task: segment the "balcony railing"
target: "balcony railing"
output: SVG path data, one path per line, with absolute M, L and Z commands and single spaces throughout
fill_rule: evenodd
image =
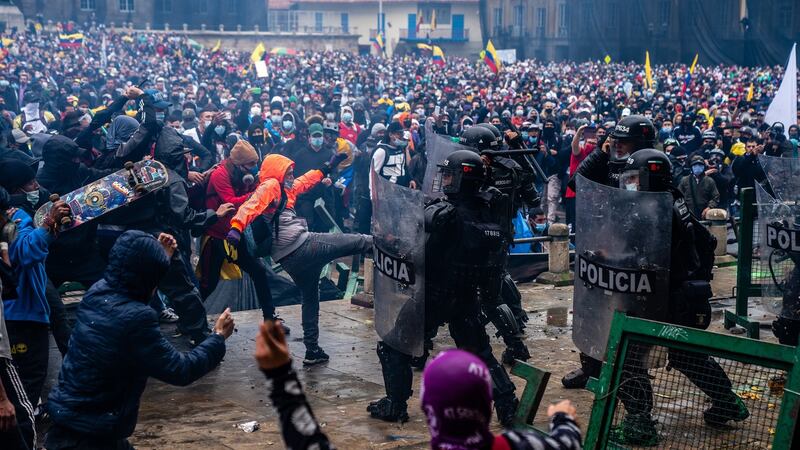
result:
M 331 12 L 271 10 L 268 15 L 268 27 L 267 31 L 274 32 L 301 33 L 342 34 L 353 34 L 357 32 L 356 28 L 349 25 L 349 17 L 344 22 L 342 19 L 342 14 Z
M 469 41 L 469 29 L 436 28 L 434 31 L 424 27 L 417 32 L 413 29 L 409 30 L 410 29 L 400 28 L 400 40 L 417 41 L 425 41 L 429 39 L 436 41 Z

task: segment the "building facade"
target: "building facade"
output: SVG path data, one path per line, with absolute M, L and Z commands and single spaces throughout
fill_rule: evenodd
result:
M 792 0 L 576 0 L 483 0 L 482 16 L 487 33 L 497 48 L 514 48 L 519 58 L 535 58 L 543 60 L 602 60 L 607 54 L 615 61 L 643 61 L 645 50 L 649 50 L 652 60 L 658 62 L 690 62 L 697 52 L 703 64 L 784 64 L 791 44 L 800 40 L 800 2 Z
M 185 23 L 188 29 L 219 29 L 220 25 L 226 30 L 236 30 L 238 25 L 244 30 L 253 30 L 255 26 L 265 29 L 267 22 L 267 0 L 73 0 L 16 0 L 15 2 L 27 19 L 33 19 L 40 15 L 45 21 L 61 22 L 72 21 L 78 24 L 113 24 L 117 25 L 132 23 L 135 28 L 151 27 L 161 29 L 168 25 L 171 29 L 181 29 Z

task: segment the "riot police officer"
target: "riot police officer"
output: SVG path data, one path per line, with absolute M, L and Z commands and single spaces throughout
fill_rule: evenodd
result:
M 712 294 L 710 283 L 714 259 L 715 238 L 689 211 L 681 193 L 672 187 L 672 172 L 669 159 L 664 153 L 654 149 L 643 149 L 632 154 L 620 174 L 619 187 L 628 190 L 672 193 L 674 200 L 673 206 L 670 256 L 668 310 L 667 322 L 683 326 L 705 329 L 709 326 L 711 318 L 710 298 Z M 645 365 L 649 346 L 635 344 L 629 351 L 622 372 L 618 396 L 625 406 L 626 414 L 619 426 L 611 430 L 610 439 L 617 444 L 642 446 L 655 445 L 658 441 L 658 434 L 650 415 L 653 405 L 653 393 Z M 675 349 L 669 349 L 669 368 L 677 369 L 711 399 L 711 405 L 703 414 L 707 424 L 722 425 L 729 421 L 743 421 L 750 414 L 740 398 L 733 392 L 731 381 L 718 363 L 706 354 Z
M 482 299 L 490 300 L 499 297 L 510 237 L 507 219 L 501 214 L 508 208 L 506 196 L 494 188 L 485 188 L 486 170 L 479 155 L 469 150 L 460 150 L 452 153 L 439 165 L 435 187 L 446 196 L 429 202 L 425 209 L 425 229 L 428 236 L 425 251 L 425 325 L 428 330 L 437 328 L 446 323 L 457 346 L 470 351 L 480 357 L 488 366 L 493 383 L 495 405 L 500 423 L 506 426 L 510 425 L 518 403 L 514 393 L 514 386 L 505 370 L 493 355 L 482 317 Z M 384 421 L 408 421 L 407 402 L 412 393 L 411 357 L 380 341 L 376 349 L 382 366 L 387 396 L 369 405 L 367 409 L 371 416 Z
M 603 146 L 590 153 L 579 166 L 576 172 L 590 180 L 609 186 L 619 186 L 619 175 L 625 167 L 630 156 L 639 150 L 653 147 L 656 139 L 656 130 L 649 118 L 639 115 L 632 115 L 623 117 L 611 132 Z M 562 378 L 562 383 L 565 388 L 584 388 L 589 377 L 599 377 L 601 366 L 601 362 L 581 352 L 580 357 L 581 367 L 572 371 Z M 574 178 L 568 184 L 575 191 Z
M 502 356 L 503 363 L 512 364 L 516 359 L 526 361 L 530 358 L 530 354 L 522 339 L 528 317 L 521 304 L 521 294 L 507 270 L 503 276 L 503 282 L 499 304 L 485 304 L 485 313 L 495 326 L 507 347 Z M 510 223 L 520 208 L 538 206 L 540 198 L 535 186 L 535 176 L 531 166 L 524 156 L 509 157 L 494 156 L 486 158 L 490 167 L 489 184 L 508 196 L 511 202 L 506 217 Z M 462 144 L 475 148 L 480 152 L 487 150 L 501 150 L 504 144 L 502 134 L 493 124 L 481 123 L 465 131 L 460 138 Z M 517 137 L 513 141 L 515 150 L 524 148 L 521 138 Z

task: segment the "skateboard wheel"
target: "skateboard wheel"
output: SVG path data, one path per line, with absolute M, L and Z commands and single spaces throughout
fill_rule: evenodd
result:
M 136 184 L 134 187 L 134 192 L 138 194 L 143 194 L 147 191 L 146 190 L 143 184 Z
M 54 193 L 50 195 L 49 199 L 51 202 L 55 202 L 59 200 L 60 198 L 60 196 L 59 195 Z
M 126 170 L 132 170 L 134 167 L 134 163 L 130 161 L 126 161 L 128 162 L 125 162 L 124 167 Z

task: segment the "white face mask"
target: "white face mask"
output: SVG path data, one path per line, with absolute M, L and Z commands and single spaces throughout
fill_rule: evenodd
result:
M 626 183 L 625 185 L 625 189 L 629 191 L 638 191 L 638 184 L 634 183 Z
M 34 206 L 38 204 L 39 198 L 39 191 L 37 188 L 36 190 L 29 192 L 25 193 L 27 201 L 32 205 Z
M 204 128 L 206 128 L 210 126 L 211 122 L 210 120 L 207 120 L 203 122 L 204 126 Z

